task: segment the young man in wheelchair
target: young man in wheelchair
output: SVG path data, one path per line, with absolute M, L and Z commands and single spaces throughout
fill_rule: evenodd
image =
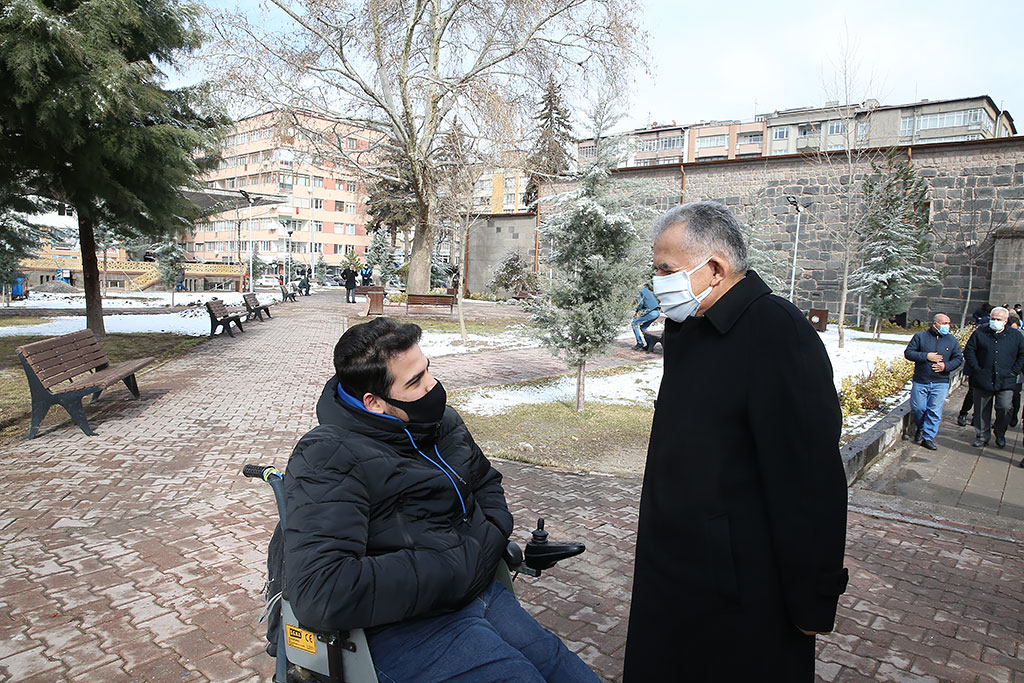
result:
M 348 329 L 333 351 L 336 376 L 327 383 L 316 409 L 320 425 L 298 441 L 283 478 L 286 494 L 285 569 L 292 608 L 303 626 L 317 630 L 365 629 L 377 676 L 382 681 L 598 681 L 595 675 L 554 635 L 539 625 L 493 577 L 513 527 L 498 473 L 476 445 L 456 410 L 446 406 L 445 388 L 430 374 L 429 363 L 419 348 L 420 327 L 383 317 Z

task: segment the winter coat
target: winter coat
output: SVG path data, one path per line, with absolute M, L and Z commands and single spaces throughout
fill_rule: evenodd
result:
M 660 310 L 660 305 L 657 299 L 651 290 L 647 287 L 643 287 L 638 294 L 636 300 L 636 305 L 635 309 L 638 315 L 643 315 L 654 310 Z
M 1016 384 L 1016 378 L 1024 366 L 1024 336 L 1009 327 L 997 335 L 988 325 L 977 328 L 964 347 L 963 353 L 970 380 L 970 385 L 974 388 L 990 392 L 1013 389 Z
M 474 442 L 460 416 L 449 406 L 439 424 L 419 425 L 390 419 L 345 405 L 337 396 L 337 380 L 328 381 L 316 408 L 320 426 L 305 435 L 295 447 L 284 477 L 286 495 L 285 572 L 290 601 L 299 622 L 312 629 L 335 630 L 391 624 L 422 616 L 453 611 L 470 602 L 491 583 L 513 525 L 501 485 L 501 477 Z M 445 462 L 454 473 L 442 469 Z
M 357 286 L 356 282 L 357 272 L 350 267 L 346 267 L 340 274 L 344 281 L 345 288 L 352 289 Z
M 914 335 L 905 350 L 904 357 L 916 363 L 912 381 L 923 384 L 940 383 L 949 383 L 950 373 L 960 367 L 963 363 L 963 355 L 956 337 L 951 334 L 939 335 L 934 329 L 930 328 Z M 926 359 L 929 353 L 940 353 L 946 368 L 943 372 L 936 372 L 932 370 L 933 362 Z
M 664 334 L 664 373 L 656 405 L 640 504 L 633 587 L 624 665 L 624 681 L 748 681 L 761 675 L 772 681 L 813 681 L 815 639 L 798 630 L 831 631 L 839 596 L 845 590 L 847 575 L 844 565 L 847 489 L 839 448 L 842 419 L 829 358 L 816 332 L 793 304 L 776 296 L 752 270 L 700 316 L 679 323 L 668 319 Z

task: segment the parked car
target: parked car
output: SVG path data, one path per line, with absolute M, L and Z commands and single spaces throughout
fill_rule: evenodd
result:
M 271 288 L 279 286 L 279 281 L 277 277 L 273 276 L 266 275 L 257 279 L 254 284 L 255 287 L 264 287 Z

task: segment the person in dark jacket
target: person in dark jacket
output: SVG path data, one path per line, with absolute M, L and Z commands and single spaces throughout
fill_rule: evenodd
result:
M 555 636 L 541 627 L 493 577 L 514 524 L 501 487 L 501 476 L 476 445 L 457 411 L 447 406 L 445 389 L 430 373 L 428 361 L 419 348 L 420 327 L 384 317 L 348 329 L 334 348 L 335 376 L 326 385 L 315 409 L 320 426 L 307 433 L 295 447 L 284 476 L 287 526 L 284 531 L 285 569 L 293 612 L 304 626 L 317 630 L 367 629 L 368 646 L 381 681 L 556 681 L 596 683 L 597 677 Z
M 302 278 L 298 281 L 298 289 L 300 293 L 306 296 L 309 296 L 310 286 L 308 275 L 304 274 Z
M 964 348 L 963 352 L 975 403 L 973 425 L 977 436 L 972 446 L 982 447 L 988 444 L 991 434 L 995 433 L 997 448 L 1004 448 L 1006 444 L 1005 433 L 1008 425 L 1016 376 L 1024 367 L 1024 335 L 1006 327 L 1009 314 L 1006 308 L 996 307 L 990 311 L 988 325 L 980 327 L 973 333 Z M 992 425 L 992 414 L 993 402 L 995 406 L 995 423 Z
M 369 264 L 365 264 L 361 269 L 359 274 L 361 279 L 362 286 L 372 286 L 373 268 Z
M 839 597 L 849 579 L 844 564 L 847 488 L 839 447 L 842 418 L 829 358 L 816 332 L 796 307 L 775 295 L 754 271 L 748 271 L 745 245 L 739 224 L 725 206 L 711 202 L 695 202 L 670 209 L 654 227 L 654 290 L 666 319 L 664 337 L 664 374 L 656 404 L 640 504 L 633 587 L 624 665 L 624 683 L 655 681 L 748 681 L 762 676 L 774 681 L 814 681 L 815 634 L 832 631 Z
M 356 300 L 354 290 L 357 285 L 356 280 L 358 273 L 348 264 L 340 274 L 340 275 L 343 280 L 346 291 L 346 303 L 356 303 Z
M 946 397 L 948 393 L 950 373 L 963 365 L 963 355 L 957 340 L 951 333 L 951 320 L 947 315 L 940 313 L 935 315 L 929 329 L 915 333 L 904 352 L 905 357 L 915 363 L 910 401 L 911 411 L 915 426 L 914 442 L 930 450 L 937 450 L 933 440 L 937 434 Z
M 632 321 L 631 326 L 637 342 L 633 349 L 637 350 L 652 351 L 648 347 L 644 334 L 651 324 L 659 318 L 661 314 L 658 302 L 652 291 L 645 285 L 640 290 L 636 298 L 635 312 L 637 317 Z

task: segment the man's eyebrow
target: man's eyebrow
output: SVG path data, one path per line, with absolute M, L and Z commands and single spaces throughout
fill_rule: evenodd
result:
M 430 360 L 428 357 L 426 368 L 415 375 L 404 385 L 407 388 L 412 386 L 419 382 L 422 377 L 430 366 Z

